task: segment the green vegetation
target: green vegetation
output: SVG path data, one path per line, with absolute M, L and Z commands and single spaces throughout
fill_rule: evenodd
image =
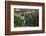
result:
M 14 19 L 14 23 L 15 25 L 13 26 L 22 26 L 23 22 L 24 22 L 23 19 L 24 14 L 15 14 Z
M 29 22 L 30 22 L 29 26 L 38 26 L 39 22 L 39 15 L 37 14 L 33 14 L 29 16 Z
M 23 17 L 27 16 L 27 14 L 24 14 L 20 13 L 22 14 L 18 13 L 20 14 L 15 13 L 14 16 L 15 14 L 14 19 L 14 26 L 16 27 L 27 26 L 24 24 L 24 20 Z M 32 13 L 34 14 L 28 14 L 29 22 L 28 21 L 28 26 L 34 26 L 32 27 L 37 26 L 39 25 L 39 14 L 38 14 Z

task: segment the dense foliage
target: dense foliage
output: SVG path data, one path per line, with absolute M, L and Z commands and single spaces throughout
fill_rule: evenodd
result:
M 22 26 L 28 26 L 26 25 L 31 26 L 38 26 L 39 24 L 39 14 L 34 14 L 36 13 L 30 14 L 26 15 L 28 14 L 16 14 L 15 12 L 14 21 L 14 26 L 19 26 L 17 27 Z M 24 17 L 25 19 L 25 16 L 28 16 L 28 24 L 24 24 L 27 22 L 24 23 L 24 20 L 26 20 L 22 18 Z

